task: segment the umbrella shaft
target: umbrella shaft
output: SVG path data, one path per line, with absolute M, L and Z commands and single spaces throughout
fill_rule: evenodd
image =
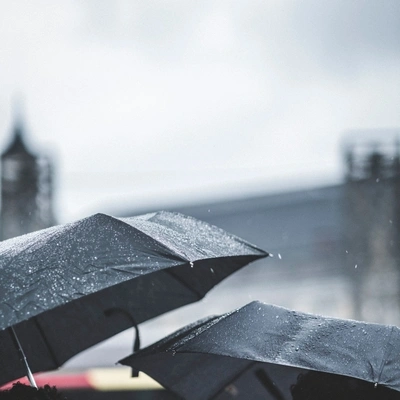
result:
M 22 356 L 27 372 L 27 376 L 29 380 L 31 386 L 36 388 L 37 390 L 37 386 L 35 380 L 31 371 L 24 352 L 20 343 L 17 335 L 13 327 L 11 327 L 11 331 L 18 348 L 18 349 Z

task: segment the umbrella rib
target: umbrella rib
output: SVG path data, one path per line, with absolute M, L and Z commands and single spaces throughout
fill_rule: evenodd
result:
M 218 396 L 224 391 L 227 386 L 231 384 L 244 373 L 249 370 L 258 362 L 255 361 L 251 361 L 246 367 L 229 379 L 229 381 L 224 384 L 222 388 L 218 389 L 218 391 L 209 399 L 212 400 L 217 399 Z
M 255 372 L 256 377 L 263 386 L 273 398 L 275 400 L 285 400 L 285 398 L 280 391 L 273 382 L 266 372 L 262 368 L 258 368 Z M 248 366 L 239 372 L 234 376 L 225 384 L 224 384 L 222 388 L 217 391 L 210 399 L 211 400 L 217 399 L 218 396 L 225 390 L 228 385 L 232 384 L 235 380 L 241 376 L 246 372 L 252 369 L 258 362 L 253 360 Z
M 57 368 L 61 363 L 58 362 L 57 357 L 51 346 L 39 321 L 37 317 L 33 317 L 33 320 L 42 338 L 45 343 L 51 357 Z
M 271 395 L 277 400 L 285 400 L 284 397 L 281 392 L 271 379 L 264 369 L 261 368 L 255 371 L 255 375 L 260 382 Z
M 172 271 L 169 269 L 165 269 L 165 272 L 173 276 L 174 280 L 175 279 L 185 287 L 191 291 L 191 292 L 196 294 L 197 295 L 199 299 L 201 299 L 205 296 L 202 293 L 196 290 L 191 286 L 183 280 Z M 189 263 L 189 261 L 185 262 L 188 263 Z

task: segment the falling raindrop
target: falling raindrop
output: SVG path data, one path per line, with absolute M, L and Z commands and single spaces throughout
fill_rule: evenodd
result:
M 269 253 L 270 258 L 271 257 L 275 257 L 274 256 L 272 253 Z
M 282 254 L 278 253 L 278 258 L 281 259 L 282 259 L 281 255 Z
M 358 265 L 356 264 L 354 268 L 357 269 Z
M 214 268 L 210 268 L 210 271 L 213 273 L 215 273 L 213 269 Z

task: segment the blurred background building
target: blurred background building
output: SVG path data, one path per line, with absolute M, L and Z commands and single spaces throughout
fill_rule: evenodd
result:
M 41 153 L 35 154 L 28 148 L 25 141 L 23 123 L 21 118 L 17 118 L 12 131 L 10 142 L 1 154 L 1 202 L 0 225 L 0 239 L 3 240 L 41 229 L 49 227 L 55 224 L 55 218 L 53 210 L 53 171 L 50 159 Z
M 170 208 L 216 225 L 245 239 L 272 253 L 273 257 L 257 262 L 255 266 L 242 271 L 230 280 L 235 301 L 244 301 L 250 291 L 242 289 L 245 281 L 254 298 L 305 311 L 346 318 L 352 318 L 382 323 L 400 324 L 400 266 L 399 243 L 400 213 L 398 201 L 400 188 L 399 149 L 397 141 L 372 143 L 353 141 L 349 135 L 344 151 L 346 170 L 343 184 L 261 196 L 192 206 Z M 124 216 L 132 215 L 138 210 L 129 210 Z M 142 210 L 139 212 L 149 212 L 155 210 Z
M 346 277 L 352 282 L 353 304 L 353 313 L 355 318 L 385 323 L 393 323 L 398 325 L 400 321 L 400 251 L 399 247 L 400 221 L 399 195 L 400 185 L 400 156 L 398 139 L 391 142 L 380 140 L 379 142 L 357 143 L 349 143 L 346 152 L 347 172 L 344 187 L 344 239 L 349 252 L 346 258 Z

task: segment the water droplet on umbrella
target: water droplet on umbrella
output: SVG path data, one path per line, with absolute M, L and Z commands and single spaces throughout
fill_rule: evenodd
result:
M 193 268 L 194 266 L 194 264 L 191 260 L 190 262 L 190 267 Z

